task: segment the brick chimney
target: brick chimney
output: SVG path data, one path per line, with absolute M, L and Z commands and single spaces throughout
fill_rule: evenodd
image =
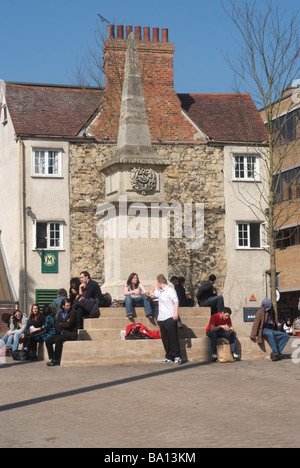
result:
M 99 141 L 108 136 L 112 141 L 116 139 L 119 121 L 121 100 L 121 92 L 123 83 L 127 45 L 127 39 L 130 33 L 134 32 L 137 41 L 148 118 L 152 141 L 174 142 L 179 141 L 193 141 L 196 130 L 184 116 L 181 109 L 181 103 L 174 89 L 174 75 L 173 62 L 175 47 L 169 42 L 167 29 L 162 29 L 161 34 L 158 28 L 151 30 L 148 26 L 144 28 L 118 25 L 115 29 L 114 25 L 108 25 L 108 39 L 104 45 L 105 86 L 104 109 L 100 117 L 93 127 L 93 131 Z

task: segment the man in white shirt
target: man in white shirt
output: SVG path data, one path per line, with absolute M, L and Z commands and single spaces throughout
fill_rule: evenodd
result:
M 157 291 L 155 295 L 159 300 L 159 312 L 157 320 L 160 330 L 166 354 L 166 359 L 162 362 L 167 363 L 172 362 L 175 364 L 181 364 L 182 360 L 180 351 L 180 347 L 177 333 L 177 329 L 179 314 L 179 302 L 176 291 L 168 285 L 167 281 L 164 275 L 158 275 L 157 280 Z

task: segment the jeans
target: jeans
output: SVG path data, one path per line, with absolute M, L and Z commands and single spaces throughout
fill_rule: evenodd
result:
M 17 351 L 19 346 L 20 336 L 24 333 L 22 332 L 18 332 L 14 334 L 13 334 L 8 337 L 6 333 L 2 338 L 2 340 L 5 344 L 5 346 L 9 348 L 12 344 L 13 346 L 13 351 Z
M 263 331 L 263 337 L 267 339 L 269 343 L 269 344 L 272 349 L 274 356 L 277 356 L 282 353 L 283 350 L 287 344 L 290 339 L 290 336 L 284 333 L 277 331 L 271 330 L 273 329 L 264 328 Z M 277 344 L 278 341 L 278 346 Z
M 213 296 L 198 305 L 201 307 L 210 307 L 212 310 L 212 315 L 215 313 L 219 313 L 223 311 L 224 307 L 224 300 L 223 296 Z
M 145 311 L 146 317 L 152 315 L 152 310 L 150 301 L 147 296 L 143 295 L 139 296 L 141 297 L 136 298 L 132 298 L 132 296 L 126 296 L 125 299 L 126 313 L 127 317 L 131 315 L 133 315 L 133 307 L 144 307 Z
M 212 331 L 207 332 L 207 336 L 211 339 L 211 342 L 212 354 L 217 354 L 217 339 L 220 338 L 225 338 L 229 341 L 232 354 L 235 354 L 236 348 L 236 341 L 237 335 L 235 332 L 229 333 L 223 330 L 220 330 L 216 332 L 210 332 Z

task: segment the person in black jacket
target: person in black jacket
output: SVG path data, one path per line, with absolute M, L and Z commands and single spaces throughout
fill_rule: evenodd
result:
M 178 280 L 178 284 L 175 285 L 175 289 L 179 300 L 179 306 L 182 307 L 193 307 L 194 305 L 194 300 L 191 298 L 187 297 L 186 291 L 185 288 L 185 279 L 184 277 L 180 277 Z
M 85 289 L 84 295 L 80 295 L 77 300 L 73 305 L 73 307 L 77 313 L 77 317 L 78 329 L 83 329 L 83 318 L 89 316 L 95 318 L 99 318 L 100 314 L 99 309 L 103 302 L 103 298 L 104 298 L 99 285 L 96 281 L 92 280 L 89 272 L 84 271 L 80 273 L 80 280 Z
M 210 275 L 209 280 L 203 283 L 199 289 L 197 295 L 197 299 L 200 307 L 210 307 L 212 315 L 216 313 L 221 313 L 224 307 L 224 300 L 223 296 L 217 294 L 214 285 L 216 281 L 216 275 Z
M 61 310 L 57 318 L 56 325 L 56 334 L 45 341 L 50 361 L 47 365 L 51 367 L 60 365 L 64 342 L 69 341 L 76 341 L 78 336 L 77 321 L 77 317 L 76 310 L 71 309 L 71 299 L 64 299 L 61 305 Z M 55 352 L 53 347 L 55 344 Z

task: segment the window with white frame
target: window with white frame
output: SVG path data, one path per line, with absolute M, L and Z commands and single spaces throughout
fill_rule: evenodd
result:
M 33 152 L 33 158 L 32 156 L 33 161 L 32 166 L 33 164 L 33 175 L 41 177 L 62 177 L 62 151 L 58 150 L 54 150 L 34 149 Z
M 53 250 L 63 250 L 63 223 L 59 222 L 35 222 L 35 249 L 38 250 L 42 249 Z
M 233 154 L 233 180 L 238 181 L 252 181 L 252 182 L 260 180 L 260 171 L 259 162 L 260 160 L 259 155 L 251 155 Z
M 261 249 L 266 242 L 266 239 L 262 239 L 263 235 L 263 224 L 258 222 L 249 223 L 243 222 L 237 222 L 237 249 Z

